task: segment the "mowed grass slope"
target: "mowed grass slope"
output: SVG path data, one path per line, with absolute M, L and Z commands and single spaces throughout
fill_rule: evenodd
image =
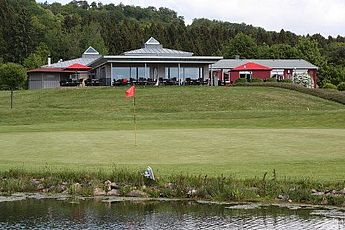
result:
M 0 92 L 0 170 L 18 167 L 33 170 L 38 170 L 47 165 L 55 170 L 71 169 L 88 170 L 96 170 L 100 168 L 122 167 L 143 169 L 146 165 L 152 165 L 161 175 L 168 175 L 172 173 L 220 175 L 233 175 L 240 178 L 260 177 L 266 172 L 275 169 L 280 177 L 308 177 L 324 180 L 343 180 L 345 173 L 345 155 L 344 151 L 345 133 L 345 107 L 339 104 L 289 90 L 271 88 L 175 87 L 148 88 L 137 88 L 138 145 L 134 147 L 132 116 L 132 101 L 124 97 L 125 88 L 99 88 L 65 89 L 34 91 L 20 91 L 15 93 L 14 110 L 9 109 L 9 92 Z
M 314 128 L 345 128 L 344 118 L 345 107 L 340 104 L 297 92 L 283 89 L 271 88 L 248 88 L 242 87 L 230 88 L 218 87 L 214 88 L 206 87 L 175 87 L 149 88 L 138 88 L 136 101 L 137 105 L 138 127 L 142 129 L 179 128 Z M 19 91 L 15 93 L 14 110 L 9 110 L 9 92 L 0 91 L 0 132 L 17 131 L 95 130 L 115 130 L 132 129 L 132 101 L 124 97 L 125 88 L 85 88 L 83 89 L 64 89 L 33 91 Z

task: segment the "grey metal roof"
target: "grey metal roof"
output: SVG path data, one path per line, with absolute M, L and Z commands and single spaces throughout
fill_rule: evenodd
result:
M 136 55 L 130 56 L 119 55 L 117 56 L 103 56 L 103 57 L 96 60 L 89 65 L 93 68 L 96 68 L 108 62 L 109 63 L 119 63 L 132 64 L 130 63 L 142 64 L 142 65 L 151 63 L 162 64 L 162 63 L 169 64 L 176 64 L 176 66 L 179 64 L 213 64 L 222 59 L 224 57 L 208 56 L 175 56 L 177 57 L 171 56 L 134 56 Z
M 163 47 L 155 38 L 152 37 L 145 43 L 143 48 L 129 51 L 125 52 L 124 53 L 125 56 L 193 56 L 193 53 L 189 52 L 164 48 Z
M 133 55 L 140 56 L 192 56 L 193 54 L 193 53 L 182 51 L 164 48 L 145 48 L 147 47 L 139 49 L 130 51 L 124 53 L 125 56 L 135 56 Z
M 73 64 L 80 64 L 88 66 L 90 64 L 94 61 L 100 57 L 94 57 L 92 58 L 80 58 L 64 61 L 55 63 L 50 65 L 51 66 L 45 65 L 41 67 L 43 68 L 65 68 Z
M 74 59 L 65 61 L 63 61 L 51 64 L 50 66 L 46 65 L 42 66 L 42 68 L 65 68 L 71 65 L 76 64 L 80 64 L 84 65 L 89 66 L 92 62 L 101 57 L 101 56 L 97 50 L 90 46 L 88 49 L 86 49 L 81 58 Z
M 318 67 L 314 65 L 309 62 L 302 59 L 223 59 L 212 65 L 213 70 L 214 69 L 231 69 L 249 62 L 254 62 L 258 64 L 273 68 L 274 69 L 318 69 Z

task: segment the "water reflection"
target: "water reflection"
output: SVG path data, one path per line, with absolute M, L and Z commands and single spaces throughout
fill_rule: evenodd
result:
M 337 211 L 337 216 L 322 215 L 322 212 L 328 213 L 324 210 L 300 209 L 292 210 L 287 208 L 283 208 L 268 206 L 239 209 L 221 205 L 200 204 L 193 202 L 160 202 L 156 201 L 144 202 L 118 202 L 110 204 L 94 200 L 81 201 L 77 204 L 65 201 L 49 200 L 36 200 L 30 199 L 20 201 L 0 203 L 0 229 L 116 229 L 345 229 L 345 213 L 341 211 Z M 311 215 L 314 213 L 318 213 L 318 215 Z

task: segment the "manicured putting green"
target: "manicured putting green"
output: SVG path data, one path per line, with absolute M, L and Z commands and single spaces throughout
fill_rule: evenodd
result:
M 108 168 L 114 165 L 123 167 L 136 168 L 151 165 L 162 174 L 167 175 L 171 173 L 221 175 L 232 175 L 242 178 L 262 176 L 265 171 L 271 172 L 274 168 L 280 177 L 307 177 L 324 180 L 328 179 L 337 180 L 343 179 L 344 173 L 345 158 L 343 148 L 345 137 L 345 130 L 341 129 L 166 129 L 162 130 L 144 130 L 138 132 L 138 145 L 134 146 L 133 132 L 124 130 L 111 131 L 65 132 L 0 133 L 1 152 L 0 166 L 2 170 L 15 167 L 36 168 L 42 168 L 46 165 L 66 167 L 70 169 L 77 169 L 94 170 L 98 168 Z

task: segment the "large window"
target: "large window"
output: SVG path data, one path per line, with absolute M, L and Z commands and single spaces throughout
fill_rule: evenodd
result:
M 196 79 L 200 78 L 200 69 L 198 68 L 184 68 L 184 78 L 187 79 L 187 78 L 192 79 Z
M 182 80 L 183 76 L 183 69 L 181 66 L 180 71 L 180 75 L 178 73 L 178 67 L 166 67 L 165 70 L 165 78 L 170 79 L 174 79 L 174 78 L 178 79 L 179 77 L 179 75 Z
M 196 79 L 201 78 L 200 73 L 200 68 L 196 67 L 181 67 L 180 70 L 180 79 L 188 79 L 186 78 L 192 79 Z M 165 70 L 165 78 L 170 79 L 174 78 L 178 79 L 178 67 L 166 67 Z
M 137 79 L 137 68 L 135 67 L 133 68 L 132 66 L 130 69 L 130 78 L 135 79 Z
M 139 67 L 137 68 L 138 72 L 138 78 L 149 78 L 149 72 L 150 70 L 148 66 L 146 69 L 146 75 L 145 72 L 145 67 Z
M 166 70 L 167 68 L 166 72 L 168 72 L 168 76 L 167 77 L 168 79 L 172 79 L 174 78 L 178 79 L 178 68 L 176 67 L 167 67 Z
M 131 78 L 136 80 L 139 78 L 145 78 L 145 68 L 143 67 L 113 67 L 112 74 L 113 81 L 114 80 L 125 79 L 129 79 L 128 80 Z M 149 76 L 149 67 L 147 67 L 146 70 L 146 78 L 150 77 Z
M 113 67 L 112 74 L 114 75 L 112 76 L 113 80 L 125 79 L 129 79 L 130 77 L 131 72 L 130 67 Z

